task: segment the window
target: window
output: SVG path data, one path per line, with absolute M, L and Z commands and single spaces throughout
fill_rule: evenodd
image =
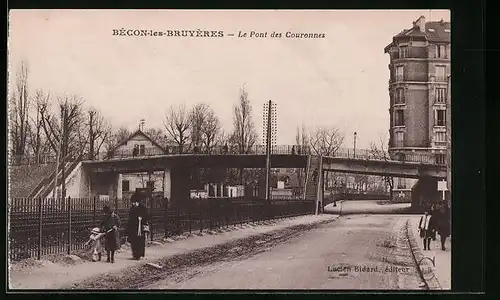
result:
M 397 126 L 403 126 L 405 125 L 404 120 L 404 110 L 400 109 L 396 110 L 395 109 L 394 116 L 394 125 Z
M 145 155 L 145 145 L 139 145 L 139 155 Z
M 438 126 L 446 126 L 446 110 L 436 110 L 435 113 L 435 125 Z
M 395 132 L 395 147 L 404 147 L 404 132 Z
M 444 45 L 436 45 L 436 57 L 439 58 L 446 58 L 447 54 L 446 56 L 446 46 Z
M 399 88 L 395 90 L 394 99 L 394 103 L 397 104 L 403 104 L 405 103 L 405 99 L 404 90 L 403 88 Z
M 446 132 L 435 132 L 434 135 L 434 141 L 437 143 L 441 143 L 446 142 Z
M 436 79 L 439 81 L 445 81 L 445 75 L 446 67 L 444 66 L 436 66 Z
M 402 81 L 404 76 L 403 73 L 404 75 L 404 66 L 397 66 L 395 72 L 396 81 Z
M 446 160 L 446 158 L 445 154 L 436 154 L 435 158 L 436 160 L 436 164 L 439 164 L 444 165 Z
M 446 102 L 447 94 L 446 88 L 436 88 L 435 93 L 436 91 L 435 100 L 438 103 L 444 103 Z
M 122 191 L 126 192 L 130 191 L 130 182 L 127 180 L 123 180 L 122 183 Z
M 408 57 L 408 46 L 401 46 L 399 49 L 399 58 L 404 58 Z

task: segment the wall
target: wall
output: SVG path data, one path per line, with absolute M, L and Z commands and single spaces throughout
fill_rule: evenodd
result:
M 429 140 L 428 123 L 429 125 L 428 114 L 429 109 L 428 100 L 428 93 L 426 85 L 410 85 L 409 89 L 407 93 L 405 115 L 405 124 L 406 128 L 405 137 L 405 147 L 429 147 Z
M 89 197 L 88 182 L 88 178 L 86 173 L 83 167 L 82 168 L 82 163 L 79 163 L 73 170 L 66 178 L 65 186 L 66 190 L 66 197 L 76 198 Z M 58 186 L 58 191 L 62 190 L 61 189 L 61 185 Z
M 405 80 L 410 81 L 415 81 L 426 82 L 428 79 L 428 72 L 427 63 L 424 61 L 407 61 L 405 65 L 405 71 L 406 75 Z
M 138 136 L 135 136 L 129 140 L 124 144 L 116 148 L 115 151 L 116 153 L 125 152 L 131 152 L 133 149 L 135 145 L 145 145 L 146 148 L 156 147 L 152 142 L 145 137 L 141 135 L 136 135 Z

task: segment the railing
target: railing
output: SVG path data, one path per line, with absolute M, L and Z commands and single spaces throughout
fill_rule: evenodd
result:
M 185 149 L 181 151 L 179 147 L 175 146 L 171 146 L 164 150 L 156 148 L 145 148 L 144 151 L 135 153 L 133 150 L 119 150 L 112 153 L 98 153 L 95 160 L 124 159 L 156 156 L 163 155 L 219 155 L 230 155 L 249 154 L 266 155 L 265 146 L 261 145 L 255 145 L 242 154 L 237 147 L 233 146 L 216 146 L 209 149 L 203 149 L 199 150 L 194 148 Z M 407 162 L 411 162 L 427 164 L 442 164 L 436 161 L 434 154 L 405 154 L 405 157 L 401 158 L 398 156 L 390 156 L 386 153 L 383 157 L 368 149 L 339 148 L 334 152 L 326 156 L 344 158 L 368 160 L 393 160 Z M 310 146 L 286 145 L 273 145 L 271 153 L 275 155 L 317 155 Z M 73 161 L 70 158 L 65 161 Z
M 135 152 L 131 149 L 122 150 L 118 150 L 112 153 L 100 153 L 96 156 L 96 160 L 119 159 L 138 157 L 145 157 L 163 155 L 195 154 L 202 155 L 220 155 L 255 154 L 262 155 L 266 154 L 266 149 L 265 145 L 255 145 L 244 151 L 242 151 L 235 145 L 230 145 L 226 146 L 218 145 L 209 149 L 193 147 L 189 148 L 185 147 L 181 150 L 180 146 L 169 146 L 164 150 L 156 148 L 145 148 L 143 152 L 139 151 Z M 272 154 L 278 154 L 285 155 L 289 154 L 306 155 L 311 154 L 311 150 L 309 146 L 287 145 L 273 145 L 271 150 Z
M 114 199 L 107 202 L 101 201 L 97 198 L 71 198 L 66 199 L 40 198 L 14 198 L 9 200 L 8 209 L 8 217 L 10 224 L 10 229 L 8 234 L 10 255 L 11 260 L 18 260 L 32 257 L 40 259 L 44 255 L 60 253 L 74 253 L 85 249 L 84 243 L 88 240 L 91 228 L 100 226 L 103 215 L 102 210 L 105 205 L 109 205 L 118 215 L 121 219 L 121 228 L 127 227 L 130 200 L 124 199 Z M 161 198 L 153 198 L 146 201 L 149 213 L 151 233 L 149 237 L 151 240 L 183 233 L 207 230 L 247 223 L 279 218 L 310 214 L 314 213 L 314 202 L 290 199 L 286 200 L 268 201 L 256 198 L 240 199 L 223 198 L 215 199 L 188 199 L 179 202 L 179 206 L 169 205 Z M 126 232 L 122 228 L 120 236 L 123 242 Z

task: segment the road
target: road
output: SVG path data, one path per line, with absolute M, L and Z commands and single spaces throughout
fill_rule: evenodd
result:
M 293 237 L 251 255 L 242 257 L 231 257 L 206 264 L 195 265 L 181 270 L 141 287 L 143 289 L 344 289 L 348 290 L 377 289 L 417 289 L 420 281 L 407 244 L 406 233 L 406 222 L 409 216 L 401 215 L 370 215 L 363 214 L 343 216 L 335 221 L 301 232 L 294 233 Z

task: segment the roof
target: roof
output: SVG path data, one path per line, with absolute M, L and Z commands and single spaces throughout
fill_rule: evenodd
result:
M 113 153 L 118 147 L 119 147 L 125 144 L 130 140 L 135 137 L 141 135 L 145 137 L 148 140 L 155 146 L 164 151 L 165 151 L 165 148 L 160 145 L 150 137 L 142 131 L 139 128 L 138 130 L 131 134 L 128 138 L 123 140 L 116 145 L 112 150 Z
M 435 42 L 450 42 L 451 38 L 451 22 L 439 21 L 433 21 L 425 23 L 425 32 L 420 31 L 420 29 L 416 21 L 412 28 L 405 29 L 393 37 L 393 41 L 389 45 L 385 47 L 384 51 L 387 52 L 390 47 L 396 42 L 394 41 L 405 38 L 410 37 L 414 39 L 420 39 Z

